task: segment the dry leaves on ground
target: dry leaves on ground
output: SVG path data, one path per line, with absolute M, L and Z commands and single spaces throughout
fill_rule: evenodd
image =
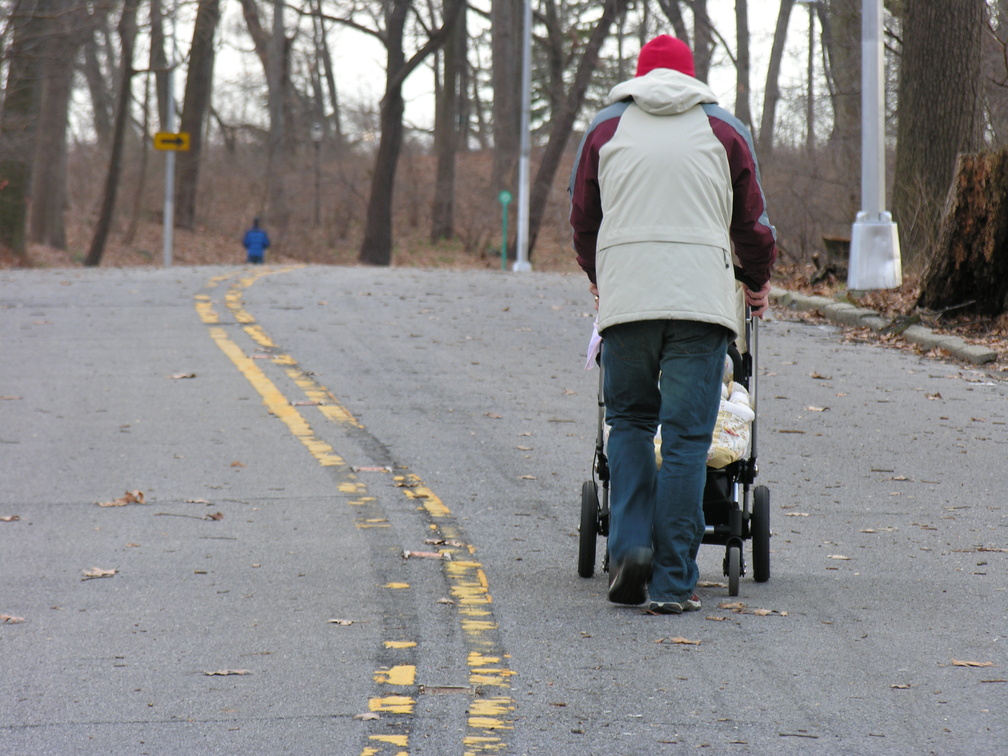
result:
M 145 504 L 145 498 L 143 492 L 139 490 L 126 491 L 124 495 L 115 500 L 96 503 L 101 507 L 119 507 L 131 504 Z
M 17 624 L 26 622 L 25 618 L 4 614 L 0 614 L 0 624 Z
M 83 570 L 84 577 L 82 577 L 82 581 L 85 580 L 111 577 L 118 573 L 118 569 L 109 569 L 97 567 L 93 567 L 87 570 Z
M 739 601 L 735 602 L 721 602 L 718 606 L 718 608 L 730 611 L 737 614 L 751 614 L 757 616 L 767 616 L 776 615 L 784 617 L 788 616 L 789 612 L 762 608 L 750 609 L 742 602 Z
M 659 639 L 655 642 L 661 644 L 692 645 L 699 646 L 702 642 L 699 640 L 692 640 L 679 636 Z
M 207 676 L 221 676 L 248 675 L 252 674 L 251 671 L 242 669 L 231 670 L 223 669 L 225 670 L 205 671 L 202 673 Z
M 952 666 L 969 667 L 993 667 L 994 663 L 990 661 L 983 662 L 963 660 L 958 660 L 952 657 Z

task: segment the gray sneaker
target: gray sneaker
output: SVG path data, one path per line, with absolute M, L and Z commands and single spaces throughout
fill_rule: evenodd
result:
M 687 612 L 698 611 L 701 607 L 701 601 L 697 595 L 693 594 L 690 598 L 678 601 L 653 601 L 649 603 L 648 610 L 653 613 L 658 614 L 680 614 Z
M 609 602 L 632 605 L 641 604 L 647 599 L 647 584 L 652 572 L 653 549 L 646 547 L 635 547 L 629 551 L 617 565 L 611 574 L 608 591 Z

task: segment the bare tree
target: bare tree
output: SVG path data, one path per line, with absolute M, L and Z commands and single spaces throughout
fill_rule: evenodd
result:
M 177 165 L 176 204 L 176 226 L 192 231 L 195 222 L 200 161 L 202 153 L 203 133 L 210 101 L 214 63 L 214 39 L 220 16 L 220 0 L 200 0 L 194 24 L 183 110 L 179 129 L 190 136 L 189 150 L 179 153 Z
M 16 256 L 23 258 L 24 253 L 31 166 L 30 162 L 35 142 L 35 126 L 39 97 L 39 68 L 43 36 L 37 30 L 40 20 L 36 13 L 35 2 L 27 0 L 16 5 L 9 20 L 11 40 L 7 52 L 9 59 L 0 132 L 0 243 L 11 249 Z
M 520 141 L 522 58 L 523 17 L 521 4 L 512 0 L 491 0 L 491 9 L 493 116 L 492 121 L 494 150 L 490 189 L 494 199 L 503 188 L 515 192 Z
M 62 0 L 39 0 L 37 9 L 41 20 L 40 27 L 44 32 L 42 59 L 40 63 L 40 91 L 32 174 L 32 203 L 28 229 L 30 241 L 66 249 L 66 236 L 64 220 L 67 156 L 66 136 L 75 57 L 83 36 L 75 30 L 81 27 L 82 16 L 87 16 L 77 8 L 67 9 Z
M 794 0 L 781 0 L 768 66 L 764 96 L 764 104 L 758 138 L 758 153 L 765 159 L 771 155 L 773 148 L 773 137 L 776 118 L 776 107 L 780 98 L 779 79 L 790 15 L 794 4 Z
M 751 71 L 750 54 L 750 40 L 748 6 L 748 0 L 736 0 L 735 5 L 736 27 L 736 89 L 735 114 L 751 131 L 752 123 L 752 117 L 750 107 L 750 75 Z
M 606 0 L 602 15 L 592 30 L 577 67 L 573 82 L 562 107 L 553 113 L 549 128 L 549 140 L 544 150 L 530 193 L 529 236 L 529 259 L 545 213 L 548 195 L 588 87 L 589 82 L 598 64 L 601 47 L 608 36 L 613 22 L 626 11 L 629 0 Z
M 103 145 L 108 145 L 112 136 L 115 103 L 114 98 L 115 85 L 106 74 L 102 62 L 103 52 L 100 42 L 108 37 L 109 7 L 104 3 L 95 3 L 84 27 L 83 57 L 81 68 L 87 83 L 92 105 L 92 119 L 98 142 Z M 109 50 L 106 44 L 105 51 Z
M 131 84 L 134 73 L 133 64 L 134 45 L 137 32 L 136 16 L 140 0 L 124 0 L 123 12 L 118 27 L 121 49 L 121 65 L 120 86 L 113 132 L 110 159 L 103 194 L 101 209 L 89 250 L 84 261 L 85 266 L 94 267 L 100 264 L 111 225 L 121 168 L 122 155 L 131 101 Z
M 467 35 L 465 9 L 463 8 L 454 21 L 449 38 L 444 47 L 441 81 L 436 94 L 434 149 L 437 163 L 431 226 L 431 240 L 448 239 L 454 237 L 454 193 L 456 156 L 460 134 L 458 121 L 460 90 L 464 91 L 464 78 L 462 74 L 466 66 Z
M 899 113 L 893 197 L 893 210 L 901 235 L 901 248 L 904 264 L 910 270 L 919 269 L 924 265 L 936 236 L 941 210 L 951 182 L 957 154 L 976 151 L 981 143 L 980 94 L 981 36 L 985 27 L 985 0 L 947 0 L 937 3 L 926 0 L 906 0 L 903 22 L 903 42 L 899 89 Z
M 427 57 L 445 42 L 451 29 L 451 25 L 466 0 L 451 0 L 444 8 L 441 26 L 431 33 L 424 44 L 407 60 L 404 51 L 404 34 L 406 21 L 412 7 L 412 0 L 390 0 L 385 4 L 383 42 L 386 48 L 386 85 L 380 108 L 380 140 L 375 162 L 371 190 L 367 210 L 364 235 L 359 256 L 360 262 L 373 265 L 390 265 L 392 249 L 392 202 L 397 164 L 402 144 L 404 103 L 402 91 L 403 82 Z

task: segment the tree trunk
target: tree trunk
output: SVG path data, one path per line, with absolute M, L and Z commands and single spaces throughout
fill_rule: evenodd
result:
M 958 152 L 975 152 L 980 146 L 979 92 L 982 85 L 980 78 L 981 42 L 984 29 L 984 0 L 907 0 L 904 16 L 902 61 L 899 88 L 899 118 L 892 208 L 900 230 L 903 265 L 908 270 L 920 270 L 926 263 L 937 233 L 939 213 L 950 183 Z
M 151 28 L 150 55 L 150 66 L 155 76 L 160 130 L 165 132 L 168 121 L 168 62 L 164 47 L 165 43 L 162 0 L 149 0 L 149 15 Z
M 521 102 L 523 17 L 521 3 L 510 0 L 491 0 L 492 43 L 493 135 L 494 149 L 489 202 L 495 201 L 500 191 L 506 189 L 515 192 L 520 144 Z
M 41 87 L 32 173 L 32 203 L 28 229 L 30 241 L 62 249 L 66 248 L 65 223 L 67 150 L 66 139 L 68 115 L 76 53 L 82 38 L 75 30 L 81 17 L 76 11 L 65 11 L 61 0 L 40 0 L 38 7 L 45 31 L 43 57 L 40 70 Z
M 100 145 L 108 145 L 112 137 L 114 111 L 113 88 L 107 80 L 100 64 L 97 35 L 104 32 L 103 27 L 107 24 L 108 10 L 97 3 L 90 15 L 83 45 L 83 57 L 82 68 L 92 103 L 93 123 L 97 139 Z
M 779 78 L 790 16 L 795 0 L 781 0 L 771 51 L 764 94 L 764 104 L 758 138 L 757 152 L 766 160 L 772 153 L 777 101 L 780 99 Z
M 707 8 L 707 0 L 691 0 L 694 18 L 694 43 L 693 47 L 695 75 L 698 80 L 707 82 L 709 77 L 713 40 L 712 27 Z
M 1008 149 L 1002 149 L 999 153 L 961 154 L 956 165 L 955 177 L 945 206 L 934 254 L 923 277 L 918 305 L 930 309 L 954 308 L 992 317 L 1000 315 L 1008 309 Z
M 41 57 L 42 35 L 38 33 L 39 19 L 35 16 L 35 2 L 23 2 L 15 8 L 9 22 L 11 40 L 7 52 L 9 62 L 4 99 L 3 119 L 0 123 L 0 245 L 8 246 L 21 264 L 26 263 L 25 246 L 31 173 L 30 159 L 34 151 L 35 137 L 35 119 L 37 115 L 39 98 L 39 69 Z
M 273 0 L 273 27 L 267 54 L 268 107 L 270 122 L 268 141 L 267 202 L 264 215 L 275 228 L 274 239 L 281 239 L 285 236 L 289 220 L 289 210 L 284 189 L 284 181 L 287 163 L 286 138 L 287 127 L 285 105 L 287 85 L 287 42 L 283 20 L 285 5 L 284 0 Z
M 562 109 L 553 115 L 550 126 L 550 135 L 531 189 L 529 199 L 529 215 L 528 256 L 530 260 L 535 241 L 545 213 L 548 197 L 555 175 L 565 151 L 566 146 L 592 76 L 597 68 L 600 49 L 608 36 L 612 23 L 626 11 L 630 0 L 607 0 L 603 8 L 603 13 L 588 39 L 582 58 L 578 65 L 573 84 Z
M 328 44 L 327 32 L 321 6 L 321 0 L 315 0 L 315 11 L 318 27 L 318 50 L 323 64 L 324 74 L 332 108 L 332 134 L 335 138 L 337 149 L 341 151 L 345 140 L 342 130 L 340 107 L 331 54 Z
M 371 191 L 368 203 L 364 236 L 358 260 L 363 263 L 388 266 L 392 261 L 392 206 L 395 175 L 403 138 L 402 118 L 404 109 L 402 87 L 405 80 L 428 56 L 444 44 L 465 0 L 454 0 L 444 9 L 442 25 L 430 35 L 422 47 L 406 62 L 403 48 L 404 28 L 412 6 L 411 0 L 390 0 L 386 5 L 385 29 L 383 39 L 387 50 L 386 90 L 380 105 L 380 121 L 381 135 L 373 173 Z
M 392 210 L 395 175 L 402 142 L 403 128 L 402 119 L 404 108 L 401 77 L 405 64 L 403 37 L 405 23 L 410 5 L 409 0 L 392 0 L 387 5 L 385 35 L 387 58 L 387 85 L 380 107 L 380 123 L 381 135 L 372 180 L 371 192 L 367 209 L 365 233 L 359 256 L 360 262 L 372 265 L 387 266 L 391 264 L 392 246 Z
M 750 36 L 748 18 L 748 0 L 735 0 L 737 49 L 736 56 L 736 90 L 735 115 L 752 131 L 752 118 L 750 106 L 750 77 L 751 69 L 749 43 L 750 45 Z
M 675 37 L 689 44 L 690 40 L 688 32 L 679 5 L 679 0 L 658 0 L 658 4 L 662 11 L 673 27 Z M 690 44 L 691 50 L 694 45 Z
M 189 150 L 181 152 L 177 155 L 176 194 L 176 227 L 193 230 L 195 222 L 199 172 L 203 136 L 210 99 L 215 56 L 214 39 L 220 16 L 219 0 L 200 0 L 194 26 L 180 131 L 189 134 L 190 140 Z
M 437 162 L 434 196 L 432 211 L 431 242 L 435 242 L 441 239 L 451 239 L 454 235 L 454 202 L 456 154 L 459 137 L 458 110 L 460 71 L 466 64 L 467 29 L 464 7 L 455 22 L 448 40 L 444 47 L 443 64 L 443 79 L 436 105 L 434 146 Z
M 861 0 L 831 0 L 828 15 L 820 7 L 819 14 L 823 30 L 823 43 L 827 65 L 827 77 L 834 116 L 834 127 L 829 139 L 830 153 L 839 179 L 837 190 L 838 209 L 843 217 L 853 219 L 860 207 L 861 102 Z
M 111 152 L 100 214 L 95 229 L 90 248 L 84 261 L 85 266 L 94 267 L 100 264 L 111 225 L 118 185 L 127 122 L 130 118 L 131 84 L 133 73 L 133 52 L 137 30 L 136 17 L 139 0 L 125 0 L 123 12 L 118 29 L 121 42 L 121 65 L 120 86 L 112 139 Z

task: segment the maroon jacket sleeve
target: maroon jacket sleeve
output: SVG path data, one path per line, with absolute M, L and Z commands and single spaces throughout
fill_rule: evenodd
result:
M 569 189 L 572 203 L 570 221 L 573 231 L 573 242 L 579 266 L 584 270 L 592 283 L 596 283 L 595 261 L 598 233 L 603 217 L 598 175 L 600 149 L 614 134 L 619 121 L 619 117 L 612 117 L 593 125 L 583 139 L 573 166 Z
M 761 287 L 770 279 L 771 269 L 777 255 L 774 228 L 770 225 L 766 210 L 765 198 L 759 181 L 759 171 L 750 140 L 736 125 L 708 111 L 711 126 L 715 134 L 724 146 L 727 154 L 733 188 L 733 209 L 730 233 L 736 255 L 746 276 Z

